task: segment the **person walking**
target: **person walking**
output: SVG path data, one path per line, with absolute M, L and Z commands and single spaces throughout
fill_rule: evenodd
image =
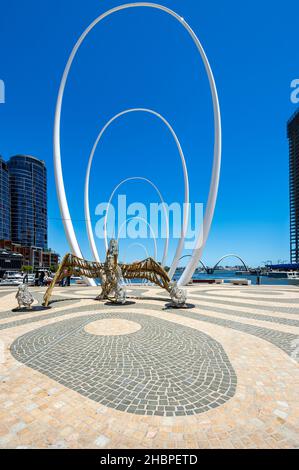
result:
M 44 271 L 41 271 L 39 278 L 39 285 L 40 287 L 44 285 L 44 281 L 45 273 Z

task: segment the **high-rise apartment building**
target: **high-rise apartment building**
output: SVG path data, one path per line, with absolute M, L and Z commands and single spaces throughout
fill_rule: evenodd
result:
M 289 141 L 289 180 L 290 202 L 290 259 L 291 263 L 299 263 L 299 110 L 289 119 L 287 126 L 287 133 Z
M 10 158 L 7 165 L 9 170 L 10 180 L 11 202 L 11 238 L 12 242 L 23 246 L 47 249 L 48 242 L 47 237 L 47 173 L 45 163 L 31 156 L 22 155 L 18 155 Z
M 10 240 L 11 236 L 11 229 L 10 206 L 10 194 L 9 177 L 9 173 L 7 164 L 0 155 L 0 239 Z

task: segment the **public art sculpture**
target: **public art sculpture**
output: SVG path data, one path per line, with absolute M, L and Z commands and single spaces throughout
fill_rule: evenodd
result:
M 169 270 L 169 277 L 172 278 L 178 265 L 180 257 L 183 251 L 185 238 L 188 229 L 189 209 L 189 179 L 186 161 L 179 139 L 175 131 L 167 119 L 155 111 L 147 108 L 132 108 L 123 111 L 112 117 L 104 126 L 101 130 L 95 142 L 89 157 L 85 180 L 84 207 L 87 233 L 91 250 L 96 261 L 100 262 L 99 254 L 97 248 L 94 237 L 91 222 L 89 202 L 89 187 L 91 168 L 95 153 L 102 138 L 110 126 L 119 118 L 128 114 L 140 112 L 155 116 L 166 126 L 174 140 L 180 157 L 183 172 L 184 184 L 184 194 L 183 217 L 181 229 L 181 236 L 178 242 L 175 254 Z M 107 209 L 105 217 L 104 228 L 105 246 L 107 251 L 108 246 L 107 225 L 109 206 L 116 191 L 124 182 L 135 180 L 143 180 L 150 184 L 155 190 L 160 198 L 164 212 L 166 232 L 164 254 L 160 265 L 165 266 L 168 253 L 169 237 L 169 223 L 167 211 L 161 192 L 153 182 L 147 178 L 141 177 L 130 177 L 123 180 L 113 189 L 107 205 Z
M 104 20 L 113 15 L 125 10 L 138 8 L 147 9 L 153 9 L 165 13 L 176 20 L 187 32 L 195 45 L 203 63 L 207 76 L 212 100 L 214 119 L 214 139 L 213 162 L 209 193 L 206 206 L 203 223 L 203 229 L 198 231 L 198 235 L 194 245 L 193 251 L 189 261 L 178 282 L 178 286 L 183 286 L 188 284 L 201 258 L 209 233 L 213 218 L 217 198 L 220 174 L 222 138 L 220 109 L 217 90 L 212 70 L 203 47 L 201 43 L 193 30 L 183 17 L 165 6 L 149 2 L 137 2 L 135 3 L 129 3 L 117 6 L 105 12 L 96 18 L 83 32 L 74 46 L 65 67 L 59 89 L 56 106 L 54 125 L 54 165 L 56 186 L 61 215 L 67 239 L 71 250 L 76 256 L 78 260 L 84 261 L 74 228 L 69 209 L 63 178 L 61 149 L 60 138 L 62 106 L 65 89 L 73 62 L 82 44 L 92 30 Z M 173 273 L 180 256 L 180 248 L 183 244 L 184 230 L 182 230 L 181 239 L 177 251 L 171 264 Z M 93 154 L 92 153 L 89 163 L 86 182 L 88 183 L 89 173 Z M 88 210 L 88 191 L 85 191 L 85 205 Z M 94 286 L 93 276 L 90 276 L 89 283 Z M 96 248 L 92 245 L 94 256 L 96 255 Z M 117 114 L 107 125 L 118 116 Z M 185 168 L 185 174 L 187 175 L 187 168 Z M 94 237 L 90 237 L 91 242 Z
M 29 310 L 32 308 L 31 306 L 34 301 L 34 298 L 28 289 L 28 286 L 25 282 L 18 287 L 18 290 L 15 297 L 16 297 L 18 303 L 18 307 L 19 309 L 24 308 Z
M 112 239 L 109 244 L 105 262 L 101 263 L 86 260 L 71 254 L 66 254 L 63 259 L 53 279 L 44 296 L 44 301 L 43 305 L 47 307 L 49 303 L 53 289 L 57 283 L 67 276 L 76 275 L 81 275 L 88 278 L 100 280 L 102 290 L 95 300 L 108 300 L 116 304 L 124 304 L 126 301 L 126 293 L 124 279 L 146 279 L 169 292 L 172 302 L 171 306 L 180 307 L 184 307 L 186 300 L 186 294 L 184 290 L 176 286 L 176 283 L 171 282 L 167 273 L 154 259 L 150 257 L 138 262 L 128 264 L 118 263 L 118 240 Z
M 170 305 L 171 306 L 175 308 L 185 307 L 186 305 L 187 295 L 185 289 L 179 288 L 176 281 L 175 281 L 170 284 L 170 291 L 169 291 L 172 301 Z

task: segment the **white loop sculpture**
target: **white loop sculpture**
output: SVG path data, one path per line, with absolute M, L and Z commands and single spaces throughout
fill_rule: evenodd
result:
M 72 51 L 67 62 L 62 78 L 58 94 L 55 113 L 53 142 L 54 144 L 54 165 L 57 194 L 62 218 L 67 239 L 72 252 L 78 257 L 82 257 L 82 255 L 75 233 L 67 201 L 63 177 L 61 157 L 60 134 L 62 105 L 65 87 L 72 64 L 78 50 L 88 34 L 96 25 L 109 16 L 119 11 L 139 7 L 151 8 L 163 11 L 176 19 L 184 27 L 191 37 L 198 50 L 203 61 L 209 82 L 212 97 L 214 117 L 214 151 L 213 166 L 208 200 L 203 222 L 203 237 L 199 234 L 194 247 L 191 258 L 182 275 L 178 282 L 180 286 L 188 283 L 192 276 L 203 251 L 210 230 L 215 208 L 218 190 L 220 173 L 221 157 L 221 123 L 220 110 L 217 91 L 212 71 L 208 60 L 204 50 L 199 40 L 194 32 L 182 17 L 172 10 L 162 5 L 148 2 L 139 2 L 124 4 L 113 8 L 107 11 L 95 19 L 87 28 L 79 38 Z M 89 284 L 95 285 L 94 281 Z
M 139 247 L 143 249 L 145 253 L 146 257 L 146 258 L 150 257 L 149 253 L 146 247 L 143 243 L 139 243 L 135 242 L 129 245 L 127 249 L 129 250 L 130 248 L 135 247 Z M 126 251 L 128 250 L 125 250 L 122 263 L 126 263 Z
M 162 266 L 165 266 L 168 253 L 169 241 L 169 227 L 168 214 L 166 209 L 165 202 L 163 198 L 161 193 L 157 187 L 150 179 L 143 177 L 135 176 L 137 177 L 130 177 L 123 180 L 116 186 L 112 192 L 108 201 L 107 208 L 104 221 L 104 237 L 106 252 L 108 248 L 107 224 L 109 212 L 109 208 L 112 201 L 114 195 L 119 188 L 124 184 L 129 181 L 137 180 L 146 182 L 150 184 L 155 190 L 160 198 L 164 214 L 166 234 L 164 251 L 162 260 L 161 262 Z M 142 246 L 144 245 L 135 243 L 134 246 L 138 245 Z M 92 238 L 94 233 L 91 233 Z
M 118 232 L 117 241 L 119 240 L 120 235 L 123 228 L 126 224 L 128 222 L 131 220 L 138 220 L 143 222 L 146 224 L 150 231 L 151 232 L 154 243 L 154 258 L 156 262 L 157 260 L 157 252 L 158 254 L 157 245 L 157 241 L 156 236 L 151 226 L 145 218 L 141 217 L 130 217 L 126 219 L 121 225 Z
M 86 174 L 85 181 L 84 206 L 85 213 L 86 227 L 90 245 L 94 257 L 99 263 L 100 260 L 93 234 L 90 215 L 89 194 L 89 187 L 91 168 L 94 156 L 97 148 L 105 132 L 113 122 L 122 116 L 130 113 L 141 112 L 147 113 L 155 116 L 161 120 L 167 127 L 171 133 L 174 139 L 180 156 L 184 179 L 184 194 L 183 221 L 181 231 L 181 235 L 177 247 L 169 272 L 169 276 L 171 279 L 176 269 L 184 247 L 184 242 L 188 227 L 189 207 L 189 181 L 187 167 L 184 154 L 179 140 L 173 128 L 167 120 L 160 114 L 153 110 L 145 108 L 133 108 L 120 112 L 109 120 L 100 132 L 94 144 L 89 157 Z M 106 233 L 104 232 L 106 251 L 108 247 Z M 165 252 L 164 253 L 162 264 L 163 266 L 166 261 Z M 106 214 L 104 225 L 104 231 L 106 227 L 107 217 L 107 212 Z M 167 249 L 168 250 L 169 239 L 166 239 Z M 115 189 L 111 196 L 113 197 Z M 146 180 L 151 184 L 150 180 Z M 155 187 L 157 191 L 159 190 Z
M 143 249 L 145 253 L 147 259 L 150 256 L 148 251 L 145 245 L 144 244 L 135 242 L 136 243 L 131 243 L 128 247 L 128 249 L 134 247 L 139 247 Z M 124 251 L 124 254 L 122 262 L 125 263 L 126 263 L 126 248 Z M 126 284 L 131 284 L 131 280 L 130 279 L 126 279 Z M 146 280 L 147 279 L 142 280 L 145 282 Z

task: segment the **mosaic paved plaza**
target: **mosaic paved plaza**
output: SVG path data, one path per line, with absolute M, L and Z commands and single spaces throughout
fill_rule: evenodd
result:
M 165 307 L 169 299 L 161 289 L 145 285 L 128 287 L 129 303 L 124 306 L 109 305 L 94 300 L 100 289 L 87 287 L 55 288 L 51 309 L 31 312 L 11 312 L 16 305 L 15 288 L 0 288 L 0 382 L 0 448 L 94 448 L 98 449 L 129 448 L 299 448 L 299 288 L 295 286 L 192 286 L 188 288 L 188 301 L 195 306 L 191 309 L 170 309 Z M 41 304 L 44 288 L 31 288 L 34 297 Z

